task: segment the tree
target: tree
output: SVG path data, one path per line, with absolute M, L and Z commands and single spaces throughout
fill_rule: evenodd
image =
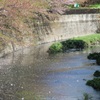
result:
M 46 21 L 51 19 L 49 18 L 53 18 L 55 14 L 62 14 L 64 12 L 65 8 L 64 4 L 65 5 L 68 4 L 73 3 L 73 0 L 0 0 L 0 32 L 1 36 L 0 34 L 0 39 L 4 39 L 3 40 L 8 42 L 11 41 L 17 42 L 22 41 L 23 36 L 25 36 L 28 34 L 26 33 L 31 33 L 29 26 L 30 26 L 29 22 L 33 20 L 33 22 L 37 22 L 34 20 L 42 21 Z

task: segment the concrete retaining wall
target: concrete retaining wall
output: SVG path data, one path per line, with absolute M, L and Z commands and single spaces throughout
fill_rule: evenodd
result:
M 75 14 L 75 15 L 74 14 L 70 15 L 63 15 L 58 18 L 60 19 L 54 20 L 56 21 L 50 23 L 50 25 L 47 25 L 43 27 L 47 27 L 48 32 L 46 31 L 42 32 L 44 31 L 40 28 L 38 43 L 40 44 L 43 43 L 55 41 L 67 39 L 75 37 L 88 35 L 90 34 L 94 34 L 98 32 L 100 32 L 100 14 Z

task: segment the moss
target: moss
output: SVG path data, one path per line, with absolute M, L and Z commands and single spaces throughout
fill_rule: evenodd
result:
M 100 77 L 100 71 L 98 70 L 96 71 L 95 71 L 93 75 L 96 77 Z
M 91 86 L 95 89 L 99 91 L 100 91 L 100 78 L 95 78 L 92 80 L 88 80 L 86 84 L 86 85 Z

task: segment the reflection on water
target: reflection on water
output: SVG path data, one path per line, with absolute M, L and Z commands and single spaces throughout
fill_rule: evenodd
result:
M 48 45 L 40 45 L 42 46 L 33 47 L 26 49 L 22 51 L 15 52 L 14 54 L 11 54 L 4 58 L 1 58 L 0 61 L 0 100 L 82 100 L 84 92 L 90 94 L 93 98 L 93 100 L 100 100 L 100 92 L 98 92 L 94 90 L 90 87 L 85 85 L 86 81 L 84 80 L 92 79 L 93 77 L 92 75 L 95 70 L 100 69 L 97 65 L 93 65 L 94 61 L 90 61 L 87 59 L 86 58 L 88 53 L 97 50 L 97 51 L 100 50 L 99 48 L 94 50 L 94 49 L 78 52 L 63 53 L 55 55 L 48 55 L 48 53 L 46 52 L 48 48 Z

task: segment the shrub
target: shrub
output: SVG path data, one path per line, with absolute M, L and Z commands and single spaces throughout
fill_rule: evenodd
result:
M 59 49 L 57 45 L 59 45 L 54 43 L 54 45 L 50 47 L 52 49 L 49 49 L 49 53 L 54 53 L 64 51 L 64 52 L 69 49 L 77 49 L 75 50 L 79 49 L 83 49 L 92 45 L 94 45 L 100 43 L 100 34 L 94 34 L 92 35 L 79 37 L 72 39 L 67 40 L 59 43 L 61 45 L 61 49 Z
M 96 70 L 98 71 L 95 71 L 93 75 L 96 77 L 100 77 L 100 71 Z
M 96 60 L 97 65 L 100 65 L 100 55 Z
M 88 59 L 95 60 L 99 57 L 100 57 L 100 53 L 95 53 L 97 52 L 93 53 L 90 53 L 87 57 Z
M 59 42 L 57 43 L 55 43 L 51 45 L 48 51 L 50 53 L 55 53 L 63 51 L 62 50 L 63 45 Z
M 100 78 L 95 78 L 92 80 L 88 80 L 86 84 L 86 85 L 91 86 L 95 89 L 100 91 Z
M 83 48 L 87 47 L 87 43 L 82 40 L 68 39 L 70 40 L 64 41 L 62 42 L 63 48 L 64 51 L 68 49 L 85 49 Z
M 87 43 L 86 43 L 82 40 L 78 40 L 71 39 L 61 42 L 55 43 L 51 45 L 48 51 L 50 53 L 55 53 L 65 51 L 69 49 L 85 49 L 83 48 L 87 47 Z

